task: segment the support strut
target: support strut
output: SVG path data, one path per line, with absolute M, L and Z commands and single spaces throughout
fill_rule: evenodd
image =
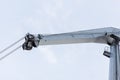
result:
M 109 70 L 110 68 L 109 76 L 109 80 L 120 80 L 120 57 L 119 48 L 119 44 L 120 38 L 116 36 L 113 34 L 109 36 L 111 36 L 114 40 L 114 43 L 110 45 L 110 54 L 111 52 L 110 59 L 110 67 Z
M 119 47 L 119 43 L 115 44 L 114 44 L 110 46 L 111 55 L 110 58 L 110 71 L 109 74 L 110 72 L 109 76 L 109 80 L 120 80 L 120 60 Z

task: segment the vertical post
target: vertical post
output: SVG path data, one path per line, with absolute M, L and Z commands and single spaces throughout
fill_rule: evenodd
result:
M 110 70 L 109 75 L 109 80 L 120 80 L 120 60 L 119 47 L 119 43 L 115 43 L 111 45 L 110 48 L 111 53 L 110 58 L 110 67 L 109 70 L 110 68 L 109 72 Z

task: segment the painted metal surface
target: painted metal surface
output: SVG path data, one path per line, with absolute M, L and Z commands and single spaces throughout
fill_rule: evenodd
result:
M 42 45 L 50 45 L 61 44 L 65 44 L 80 43 L 99 43 L 106 44 L 107 42 L 105 34 L 107 33 L 109 35 L 110 34 L 114 34 L 118 36 L 120 36 L 120 30 L 115 28 L 109 27 L 110 28 L 105 28 L 95 29 L 82 31 L 72 32 L 67 33 L 55 34 L 46 35 L 42 35 L 42 39 L 41 39 L 39 44 Z

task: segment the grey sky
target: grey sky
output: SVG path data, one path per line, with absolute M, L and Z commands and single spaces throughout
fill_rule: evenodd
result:
M 120 2 L 119 0 L 18 0 L 1 0 L 0 3 L 0 27 L 1 27 L 0 31 L 1 37 L 0 42 L 0 50 L 1 50 L 10 44 L 22 37 L 28 32 L 33 33 L 42 33 L 46 34 L 51 33 L 58 33 L 76 31 L 96 28 L 109 27 L 113 27 L 111 26 L 118 28 L 120 27 L 120 9 L 119 11 L 120 5 L 119 6 Z M 105 45 L 98 44 L 94 44 L 90 43 L 92 44 L 73 44 L 67 45 L 45 46 L 41 46 L 38 48 L 34 49 L 31 51 L 24 51 L 21 49 L 17 51 L 13 54 L 2 61 L 0 61 L 0 79 L 3 80 L 108 80 L 109 63 L 109 59 L 108 59 L 102 55 L 104 50 Z

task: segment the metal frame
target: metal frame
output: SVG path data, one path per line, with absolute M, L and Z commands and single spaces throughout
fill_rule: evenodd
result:
M 110 47 L 111 56 L 110 57 L 110 69 L 109 76 L 109 80 L 120 80 L 120 58 L 119 47 L 119 43 L 115 44 L 112 44 Z

